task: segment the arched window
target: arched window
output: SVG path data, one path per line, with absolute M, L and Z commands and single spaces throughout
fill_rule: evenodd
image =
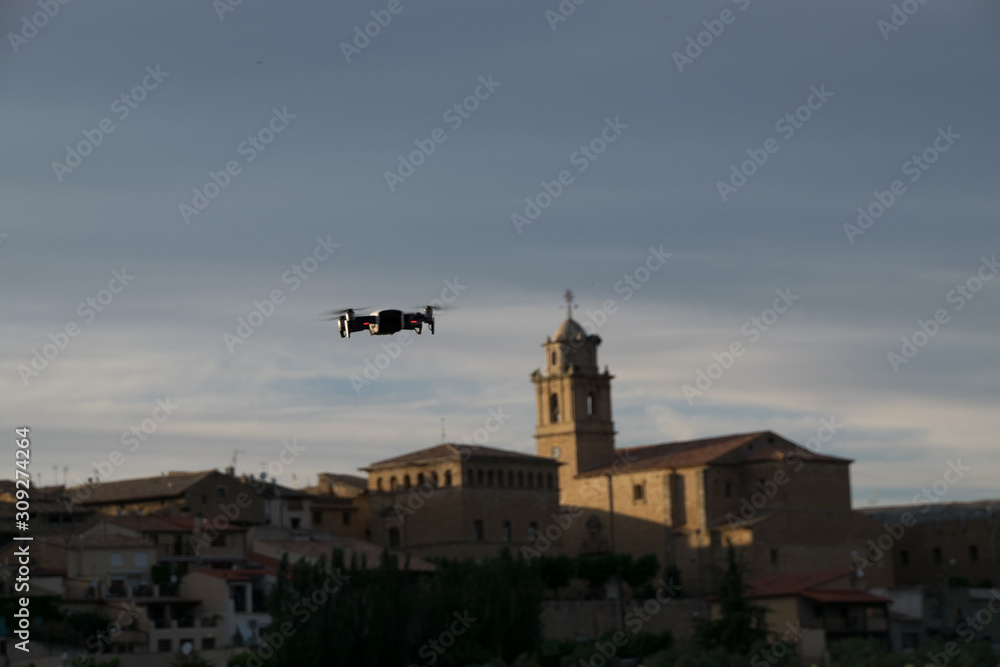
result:
M 548 473 L 547 476 L 547 486 L 548 490 L 553 488 L 553 477 L 552 473 Z
M 555 366 L 557 363 L 557 356 L 556 352 L 552 352 L 551 355 L 551 365 Z
M 550 397 L 550 421 L 553 423 L 557 423 L 559 420 L 559 411 L 558 398 L 557 394 L 553 393 Z
M 497 476 L 497 480 L 498 486 L 504 486 L 504 480 L 505 476 L 503 471 L 498 471 Z
M 404 476 L 404 489 L 409 489 L 411 486 L 411 479 L 409 475 L 408 474 Z
M 398 487 L 398 485 L 397 480 L 395 476 L 390 477 L 390 490 L 392 491 L 396 491 Z
M 381 477 L 377 479 L 377 490 L 380 492 L 384 491 L 383 490 L 383 480 Z
M 529 471 L 527 474 L 527 487 L 532 489 L 534 477 L 533 473 Z
M 510 487 L 514 487 L 514 472 L 509 470 L 508 475 L 508 484 L 506 484 Z
M 484 480 L 483 479 L 483 471 L 484 470 L 481 469 L 477 470 L 477 483 L 478 485 L 482 485 Z
M 436 471 L 431 473 L 431 479 L 430 477 L 431 484 L 434 488 L 438 486 L 438 474 Z
M 487 475 L 488 479 L 488 486 L 492 486 L 494 482 L 494 472 L 493 470 L 489 470 Z
M 586 410 L 588 416 L 594 416 L 594 398 L 593 393 L 589 393 L 586 398 Z
M 539 489 L 543 488 L 544 484 L 543 479 L 543 473 L 538 471 L 537 476 L 537 486 Z
M 474 485 L 474 472 L 470 469 L 467 474 L 467 485 L 470 486 Z
M 448 487 L 452 486 L 452 472 L 449 470 L 445 472 L 444 479 L 444 486 Z
M 417 477 L 417 482 L 418 486 L 422 486 L 424 482 L 425 478 L 423 473 L 419 473 Z
M 518 487 L 524 488 L 524 476 L 523 471 L 519 471 L 517 475 L 518 479 Z

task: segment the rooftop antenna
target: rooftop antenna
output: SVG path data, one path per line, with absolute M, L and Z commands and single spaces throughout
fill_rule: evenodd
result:
M 443 445 L 446 441 L 445 422 L 445 417 L 441 417 L 443 418 L 440 418 L 441 424 L 441 441 Z
M 64 486 L 68 484 L 68 466 L 64 466 L 63 468 L 64 478 Z
M 574 299 L 574 295 L 571 289 L 567 289 L 564 295 L 564 298 L 567 304 L 567 318 L 570 319 L 572 318 L 572 310 L 574 307 L 573 301 Z

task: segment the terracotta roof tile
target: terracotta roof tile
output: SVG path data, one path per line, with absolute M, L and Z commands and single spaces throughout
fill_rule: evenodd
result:
M 66 490 L 72 497 L 80 488 L 79 497 L 87 497 L 79 501 L 81 505 L 96 505 L 123 502 L 149 500 L 180 497 L 191 486 L 214 474 L 221 474 L 214 470 L 186 473 L 174 473 L 167 475 L 107 482 L 101 482 L 89 487 L 89 495 L 87 495 L 87 487 L 73 487 Z
M 440 460 L 471 459 L 500 459 L 549 464 L 554 466 L 559 464 L 551 459 L 514 451 L 476 445 L 446 443 L 376 462 L 363 469 L 367 471 L 383 468 L 393 467 L 404 464 Z
M 774 574 L 760 577 L 748 582 L 747 597 L 756 598 L 795 595 L 823 585 L 852 574 L 855 571 L 851 568 L 840 568 L 830 570 Z

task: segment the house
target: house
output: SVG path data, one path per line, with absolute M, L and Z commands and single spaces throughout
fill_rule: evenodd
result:
M 102 482 L 91 482 L 85 485 L 66 489 L 66 497 L 74 503 L 111 515 L 136 514 L 161 514 L 185 516 L 196 516 L 208 519 L 212 527 L 225 524 L 250 525 L 263 523 L 265 516 L 265 507 L 262 497 L 233 475 L 224 474 L 215 470 L 198 472 L 173 472 L 154 477 Z
M 801 659 L 807 663 L 820 661 L 829 643 L 850 637 L 877 638 L 889 650 L 889 630 L 888 607 L 892 600 L 865 590 L 865 581 L 857 576 L 853 567 L 830 570 L 767 575 L 749 581 L 746 598 L 767 608 L 765 623 L 771 635 L 770 642 L 781 640 L 788 644 L 798 644 Z M 720 613 L 717 601 L 713 606 L 713 618 Z

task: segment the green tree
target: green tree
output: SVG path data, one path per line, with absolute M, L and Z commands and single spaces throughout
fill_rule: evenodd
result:
M 766 639 L 765 607 L 753 604 L 746 598 L 747 586 L 745 581 L 746 565 L 738 559 L 734 548 L 730 545 L 727 552 L 727 566 L 722 574 L 716 592 L 717 601 L 720 607 L 720 617 L 715 620 L 702 620 L 696 632 L 696 641 L 705 650 L 721 649 L 726 652 L 746 655 L 755 644 Z

